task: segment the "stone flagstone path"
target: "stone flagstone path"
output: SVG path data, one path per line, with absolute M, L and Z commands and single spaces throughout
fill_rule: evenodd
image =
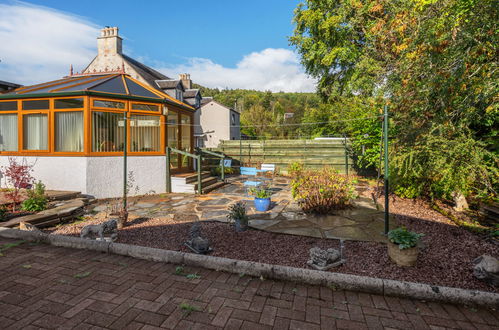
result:
M 271 186 L 272 193 L 272 205 L 270 210 L 266 212 L 259 212 L 254 209 L 252 197 L 248 197 L 239 177 L 230 177 L 229 184 L 206 195 L 199 196 L 184 194 L 172 194 L 160 196 L 148 196 L 130 207 L 131 214 L 138 217 L 171 217 L 178 221 L 192 222 L 197 221 L 216 221 L 227 222 L 228 206 L 238 201 L 245 201 L 250 220 L 249 226 L 253 228 L 272 232 L 299 235 L 320 238 L 328 238 L 352 240 L 385 242 L 387 238 L 383 235 L 384 223 L 384 211 L 377 210 L 375 205 L 371 199 L 361 197 L 354 201 L 354 208 L 345 210 L 337 211 L 335 215 L 320 216 L 305 214 L 291 196 L 288 178 L 280 177 L 275 178 Z M 102 211 L 106 210 L 106 205 L 99 205 L 93 210 Z

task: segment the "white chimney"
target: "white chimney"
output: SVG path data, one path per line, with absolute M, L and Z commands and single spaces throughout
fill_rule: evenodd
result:
M 101 30 L 101 34 L 98 38 L 98 54 L 106 56 L 107 55 L 122 54 L 122 38 L 118 34 L 118 27 L 106 27 Z

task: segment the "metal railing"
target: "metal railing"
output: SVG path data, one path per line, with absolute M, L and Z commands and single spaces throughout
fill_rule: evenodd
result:
M 225 158 L 226 158 L 224 154 L 219 153 L 211 151 L 197 147 L 196 150 L 200 156 L 201 155 L 204 154 L 203 153 L 220 158 L 221 160 L 221 180 L 224 181 L 225 181 Z
M 198 194 L 202 194 L 202 175 L 201 171 L 202 155 L 200 154 L 197 155 L 171 147 L 167 147 L 166 150 L 166 189 L 167 193 L 171 193 L 171 172 L 170 168 L 171 152 L 183 155 L 197 160 L 197 174 Z

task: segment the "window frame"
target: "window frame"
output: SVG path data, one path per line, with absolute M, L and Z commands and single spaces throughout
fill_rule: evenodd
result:
M 153 114 L 161 114 L 162 110 L 162 104 L 149 102 L 131 101 L 130 102 L 129 111 L 133 113 Z M 133 104 L 136 104 L 151 105 L 155 106 L 159 109 L 156 111 L 143 110 L 137 109 L 133 109 Z
M 22 126 L 22 119 L 19 111 L 2 111 L 4 112 L 0 112 L 0 115 L 15 114 L 17 117 L 17 151 L 1 151 L 0 149 L 0 155 L 16 155 L 20 153 L 21 153 L 21 137 L 22 131 L 21 133 L 20 129 Z
M 52 126 L 52 116 L 50 110 L 26 110 L 20 113 L 20 120 L 18 119 L 18 131 L 20 138 L 19 142 L 20 146 L 19 152 L 29 154 L 34 154 L 38 153 L 45 154 L 51 153 L 52 149 L 53 130 L 51 124 Z M 24 116 L 34 115 L 35 114 L 45 114 L 47 117 L 47 149 L 42 150 L 36 149 L 38 150 L 26 149 L 24 147 Z M 19 132 L 19 127 L 21 129 Z
M 166 141 L 165 137 L 166 131 L 166 127 L 165 116 L 149 112 L 145 114 L 140 112 L 133 111 L 128 113 L 127 118 L 127 127 L 128 131 L 127 138 L 127 152 L 132 155 L 165 155 L 166 144 L 165 146 Z M 131 146 L 132 141 L 131 132 L 131 117 L 134 115 L 145 116 L 158 117 L 159 121 L 160 137 L 160 147 L 159 151 L 131 151 Z

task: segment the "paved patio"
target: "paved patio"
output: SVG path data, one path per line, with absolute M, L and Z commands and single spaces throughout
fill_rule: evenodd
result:
M 239 177 L 233 177 L 228 180 L 229 184 L 206 195 L 200 196 L 181 194 L 173 194 L 147 197 L 130 207 L 131 215 L 139 217 L 172 217 L 180 221 L 227 221 L 228 205 L 238 201 L 245 201 L 250 219 L 249 225 L 253 228 L 272 232 L 323 238 L 330 238 L 352 240 L 385 242 L 387 238 L 383 235 L 384 225 L 384 212 L 377 209 L 371 199 L 361 197 L 354 201 L 354 208 L 338 211 L 334 215 L 322 216 L 311 215 L 303 213 L 300 207 L 292 198 L 289 186 L 290 179 L 283 177 L 274 178 L 271 188 L 272 192 L 272 205 L 270 210 L 266 212 L 259 212 L 254 209 L 252 197 L 247 196 L 246 191 Z M 106 210 L 106 205 L 100 205 L 95 208 L 96 212 Z
M 8 329 L 228 329 L 372 329 L 499 329 L 499 311 L 389 297 L 286 282 L 266 280 L 197 268 L 185 268 L 182 275 L 175 275 L 175 265 L 148 261 L 90 251 L 24 243 L 18 246 L 3 250 L 4 257 L 0 257 L 0 270 L 2 277 L 0 284 L 0 328 Z M 0 238 L 0 249 L 15 241 Z M 200 278 L 188 279 L 187 274 L 197 274 Z

